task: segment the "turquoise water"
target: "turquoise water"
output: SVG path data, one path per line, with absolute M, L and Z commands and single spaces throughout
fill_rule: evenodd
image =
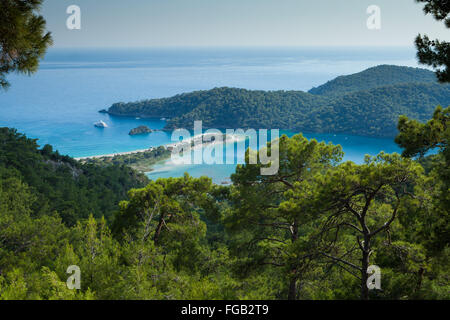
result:
M 401 152 L 398 146 L 394 143 L 392 139 L 384 139 L 346 135 L 321 134 L 302 134 L 309 139 L 314 139 L 321 141 L 330 142 L 341 145 L 345 153 L 344 161 L 352 161 L 356 163 L 361 163 L 366 155 L 375 155 L 382 151 L 389 153 L 397 152 Z M 181 177 L 186 172 L 195 177 L 206 176 L 212 177 L 213 182 L 219 184 L 224 183 L 228 183 L 230 175 L 234 172 L 239 159 L 243 159 L 243 153 L 235 151 L 235 164 L 213 164 L 215 165 L 202 164 L 198 165 L 194 164 L 185 165 L 175 164 L 170 159 L 161 162 L 152 168 L 154 170 L 147 174 L 150 179 L 173 177 Z M 297 133 L 296 132 L 281 130 L 280 135 L 284 134 L 290 137 Z
M 128 136 L 129 130 L 143 124 L 158 130 L 164 126 L 164 121 L 152 119 L 119 118 L 97 113 L 101 109 L 108 108 L 112 103 L 171 96 L 183 92 L 224 86 L 266 90 L 308 90 L 340 75 L 355 73 L 380 64 L 390 64 L 416 66 L 414 48 L 307 48 L 201 49 L 178 49 L 136 49 L 132 50 L 114 49 L 83 50 L 79 49 L 56 49 L 50 50 L 37 73 L 30 77 L 19 75 L 10 75 L 11 88 L 5 92 L 0 92 L 0 126 L 14 127 L 31 137 L 38 139 L 39 144 L 51 144 L 63 154 L 79 157 L 128 151 L 170 143 L 170 134 L 161 131 L 145 136 Z M 342 144 L 348 160 L 361 162 L 365 154 L 375 154 L 382 150 L 388 152 L 399 151 L 392 140 L 338 135 L 305 135 L 310 137 Z M 152 176 L 179 176 L 186 170 L 195 176 L 206 174 L 221 180 L 234 170 L 234 166 L 221 166 L 171 167 L 168 163 L 159 165 Z M 94 128 L 93 123 L 101 119 L 110 126 L 105 129 Z

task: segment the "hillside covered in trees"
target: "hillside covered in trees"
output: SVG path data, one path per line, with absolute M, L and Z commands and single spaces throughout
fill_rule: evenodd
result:
M 208 177 L 194 178 L 189 176 L 145 181 L 130 168 L 112 163 L 107 165 L 81 164 L 70 158 L 61 156 L 48 145 L 39 150 L 35 142 L 12 129 L 2 128 L 0 134 L 0 299 L 339 299 L 450 299 L 450 248 L 448 183 L 449 177 L 448 128 L 450 109 L 438 107 L 430 121 L 423 123 L 404 117 L 400 118 L 397 141 L 405 150 L 403 155 L 381 153 L 360 165 L 343 161 L 342 147 L 304 138 L 301 134 L 292 137 L 282 136 L 279 141 L 280 167 L 276 175 L 261 176 L 259 164 L 238 165 L 229 186 L 214 185 Z M 80 267 L 82 280 L 80 290 L 71 290 L 66 287 L 67 269 L 71 264 Z M 381 290 L 367 288 L 368 266 L 376 265 L 381 271 Z M 424 155 L 429 148 L 438 148 L 438 154 L 417 161 L 408 157 Z M 125 188 L 132 189 L 122 198 Z
M 393 66 L 378 66 L 354 75 L 340 77 L 308 92 L 296 91 L 259 91 L 224 87 L 210 90 L 182 94 L 169 98 L 147 100 L 131 103 L 115 103 L 108 110 L 109 115 L 169 118 L 166 129 L 183 128 L 192 128 L 194 121 L 202 119 L 205 128 L 272 128 L 287 129 L 311 133 L 339 133 L 383 137 L 394 137 L 398 132 L 396 127 L 398 116 L 403 115 L 424 121 L 431 116 L 436 105 L 450 106 L 450 86 L 437 83 L 435 74 L 423 69 Z
M 101 166 L 90 164 L 82 164 L 67 156 L 62 156 L 49 145 L 39 148 L 36 140 L 30 139 L 13 129 L 5 128 L 0 128 L 0 181 L 4 182 L 16 178 L 27 185 L 33 198 L 37 198 L 32 207 L 36 214 L 58 212 L 65 223 L 72 225 L 80 219 L 87 218 L 91 213 L 97 218 L 104 216 L 109 219 L 117 207 L 117 203 L 126 197 L 128 190 L 132 188 L 145 186 L 148 182 L 147 176 L 138 174 L 129 167 L 122 165 Z
M 355 92 L 393 85 L 409 83 L 436 83 L 437 81 L 436 75 L 432 72 L 428 70 L 419 68 L 406 67 L 391 65 L 382 65 L 370 68 L 358 73 L 339 77 L 330 81 L 318 87 L 312 89 L 307 92 L 317 95 L 324 95 L 329 96 L 346 94 L 350 92 Z

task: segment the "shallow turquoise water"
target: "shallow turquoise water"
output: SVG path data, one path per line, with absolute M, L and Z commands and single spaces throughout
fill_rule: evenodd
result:
M 337 145 L 341 145 L 345 153 L 343 161 L 352 161 L 356 163 L 362 163 L 366 154 L 371 155 L 375 155 L 382 151 L 389 153 L 397 152 L 401 152 L 400 148 L 394 143 L 392 139 L 384 139 L 346 135 L 321 134 L 302 134 L 309 139 L 315 139 L 319 141 L 331 142 Z M 184 175 L 184 172 L 188 172 L 191 176 L 198 177 L 205 175 L 211 177 L 214 183 L 220 184 L 224 182 L 229 182 L 229 177 L 235 170 L 237 162 L 237 158 L 242 159 L 242 153 L 235 152 L 235 164 L 229 164 L 212 165 L 204 164 L 192 164 L 186 165 L 174 164 L 170 159 L 162 162 L 153 167 L 151 172 L 146 175 L 151 179 L 174 177 L 180 177 Z M 279 133 L 289 136 L 294 136 L 295 132 L 283 130 Z

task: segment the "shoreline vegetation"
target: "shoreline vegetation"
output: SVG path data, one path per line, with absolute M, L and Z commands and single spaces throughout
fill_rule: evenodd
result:
M 221 134 L 220 142 L 216 140 L 219 134 L 205 133 L 185 140 L 156 147 L 151 147 L 147 149 L 141 149 L 132 151 L 109 154 L 75 158 L 75 160 L 84 164 L 91 164 L 103 166 L 116 165 L 126 165 L 134 169 L 140 173 L 147 173 L 153 171 L 152 167 L 159 162 L 167 160 L 171 157 L 173 151 L 177 148 L 183 148 L 187 142 L 191 144 L 191 150 L 195 150 L 198 146 L 199 142 L 202 142 L 201 147 L 220 144 L 240 142 L 246 136 Z
M 423 69 L 381 65 L 350 76 L 339 77 L 311 91 L 264 91 L 224 88 L 182 94 L 169 98 L 114 104 L 106 113 L 142 117 L 156 116 L 167 123 L 164 130 L 176 129 L 169 144 L 166 136 L 154 143 L 168 145 L 77 160 L 12 128 L 0 127 L 0 301 L 34 300 L 165 301 L 153 305 L 173 317 L 276 317 L 286 304 L 279 300 L 300 301 L 288 304 L 298 312 L 308 301 L 343 301 L 342 313 L 365 317 L 344 301 L 401 301 L 450 300 L 450 105 L 450 86 L 450 42 L 431 38 L 421 32 L 415 41 L 418 63 L 431 67 L 435 73 Z M 367 61 L 394 60 L 394 56 L 371 50 L 368 56 L 348 54 L 354 48 L 344 45 L 350 34 L 330 34 L 344 50 L 345 56 L 332 49 L 285 56 L 280 45 L 269 45 L 278 34 L 263 39 L 276 54 L 265 55 L 235 55 L 231 49 L 212 49 L 217 55 L 191 53 L 185 49 L 175 55 L 159 49 L 157 55 L 130 52 L 123 34 L 112 31 L 104 33 L 108 42 L 114 37 L 121 46 L 120 60 L 106 49 L 100 53 L 88 41 L 89 59 L 79 59 L 80 52 L 74 45 L 65 56 L 46 59 L 46 64 L 57 71 L 54 77 L 38 77 L 39 87 L 19 82 L 16 90 L 38 93 L 2 106 L 18 107 L 14 117 L 4 116 L 8 121 L 24 114 L 24 121 L 53 134 L 58 131 L 66 144 L 86 142 L 96 137 L 67 123 L 79 111 L 91 111 L 90 95 L 96 99 L 135 95 L 154 88 L 153 93 L 196 85 L 204 78 L 227 81 L 232 77 L 254 85 L 263 77 L 276 84 L 292 62 L 314 60 L 308 67 L 313 77 L 319 65 L 322 73 L 336 63 L 341 70 Z M 36 72 L 53 40 L 41 11 L 44 0 L 0 0 L 0 89 L 9 87 L 8 76 L 14 73 L 30 74 Z M 197 38 L 196 29 L 236 27 L 241 34 L 225 32 L 229 37 L 256 40 L 245 30 L 255 29 L 248 18 L 256 11 L 274 13 L 266 20 L 286 28 L 288 20 L 276 18 L 280 5 L 238 7 L 218 5 L 182 8 L 190 19 L 209 15 L 215 17 L 177 38 L 190 45 Z M 363 163 L 348 162 L 342 145 L 309 138 L 300 133 L 290 136 L 276 132 L 254 134 L 261 129 L 301 132 L 392 137 L 401 153 L 380 151 L 377 155 L 366 154 Z M 175 177 L 170 170 L 159 170 L 164 177 L 153 179 L 142 173 L 153 163 L 170 156 L 173 164 L 184 163 L 208 163 L 221 162 L 223 149 L 236 151 L 233 158 L 240 164 L 231 166 L 230 184 L 218 185 L 207 175 L 219 169 L 198 170 L 193 178 L 181 165 L 182 177 Z M 145 24 L 144 7 L 137 11 L 115 6 L 112 19 L 122 14 L 118 23 L 139 24 L 139 30 L 131 30 L 134 38 L 147 42 L 149 28 L 170 25 L 177 17 L 173 6 L 154 11 L 162 23 Z M 450 29 L 450 0 L 418 0 L 424 12 Z M 80 6 L 68 6 L 67 29 L 80 29 Z M 104 135 L 103 146 L 113 147 L 127 141 L 123 124 L 114 132 L 125 138 L 119 142 L 116 135 Z M 373 4 L 367 8 L 369 30 L 379 19 L 379 6 Z M 202 121 L 205 128 L 254 130 L 246 131 L 200 130 L 196 123 L 193 137 L 189 129 L 195 121 Z M 71 101 L 59 107 L 74 110 L 60 124 L 58 101 Z M 401 27 L 407 19 L 402 7 L 390 27 Z M 140 125 L 129 133 L 144 134 L 152 129 Z M 338 302 L 321 308 L 336 313 L 342 303 Z M 336 12 L 321 10 L 317 18 L 334 17 Z M 47 116 L 54 125 L 46 126 L 36 115 Z M 241 23 L 238 29 L 232 12 L 239 10 Z M 247 151 L 243 162 L 240 158 L 247 145 L 259 154 Z M 315 25 L 308 23 L 311 35 L 317 38 Z M 349 141 L 361 152 L 363 142 Z M 88 69 L 69 79 L 79 67 Z M 94 125 L 106 129 L 107 124 L 101 120 Z M 34 108 L 25 115 L 24 105 Z M 283 7 L 283 12 L 295 12 L 289 7 Z M 125 69 L 132 67 L 130 80 Z M 353 14 L 341 17 L 351 21 Z M 374 144 L 375 151 L 385 144 Z M 21 309 L 13 303 L 15 313 Z
M 306 139 L 301 134 L 280 138 L 280 170 L 273 176 L 261 176 L 258 166 L 247 163 L 237 167 L 231 178 L 232 187 L 214 184 L 206 177 L 193 178 L 186 174 L 182 177 L 151 180 L 127 166 L 81 163 L 68 156 L 62 156 L 49 145 L 39 146 L 36 139 L 29 139 L 14 129 L 0 128 L 0 234 L 3 253 L 0 263 L 0 299 L 87 299 L 110 300 L 178 299 L 256 300 L 260 299 L 321 300 L 392 300 L 449 299 L 449 282 L 448 181 L 448 125 L 450 110 L 438 107 L 432 119 L 424 124 L 404 117 L 399 120 L 400 134 L 395 141 L 404 149 L 403 155 L 380 153 L 360 165 L 349 162 L 340 163 L 344 155 L 341 146 Z M 68 264 L 78 266 L 83 273 L 80 290 L 69 290 L 66 285 Z M 382 272 L 382 290 L 368 290 L 369 266 L 377 266 Z M 414 160 L 436 145 L 440 143 L 438 155 Z M 195 144 L 197 136 L 184 142 Z M 424 135 L 433 139 L 422 143 Z

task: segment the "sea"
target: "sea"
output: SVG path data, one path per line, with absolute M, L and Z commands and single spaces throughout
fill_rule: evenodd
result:
M 260 90 L 298 90 L 307 91 L 339 76 L 355 73 L 380 64 L 387 64 L 418 67 L 414 48 L 367 48 L 352 47 L 338 48 L 303 48 L 88 48 L 51 48 L 41 63 L 38 72 L 30 76 L 13 74 L 8 77 L 12 87 L 5 91 L 0 91 L 0 127 L 12 127 L 32 138 L 38 139 L 38 145 L 50 144 L 62 154 L 74 157 L 83 157 L 131 151 L 172 143 L 171 132 L 157 131 L 145 136 L 130 136 L 127 132 L 140 125 L 146 125 L 153 129 L 162 129 L 166 122 L 162 119 L 142 119 L 131 117 L 115 117 L 97 112 L 117 102 L 127 102 L 153 98 L 169 97 L 181 93 L 224 86 Z M 306 137 L 342 145 L 346 160 L 362 163 L 366 154 L 375 155 L 382 151 L 391 153 L 401 151 L 392 139 L 383 139 L 337 134 L 314 134 L 303 132 Z M 211 177 L 215 183 L 223 183 L 234 171 L 236 165 L 177 165 L 169 160 L 157 164 L 148 175 L 151 179 L 182 176 L 185 171 L 195 177 L 205 175 Z M 94 123 L 100 120 L 107 122 L 108 128 L 103 129 L 94 127 Z M 298 132 L 284 131 L 282 133 L 291 136 Z

